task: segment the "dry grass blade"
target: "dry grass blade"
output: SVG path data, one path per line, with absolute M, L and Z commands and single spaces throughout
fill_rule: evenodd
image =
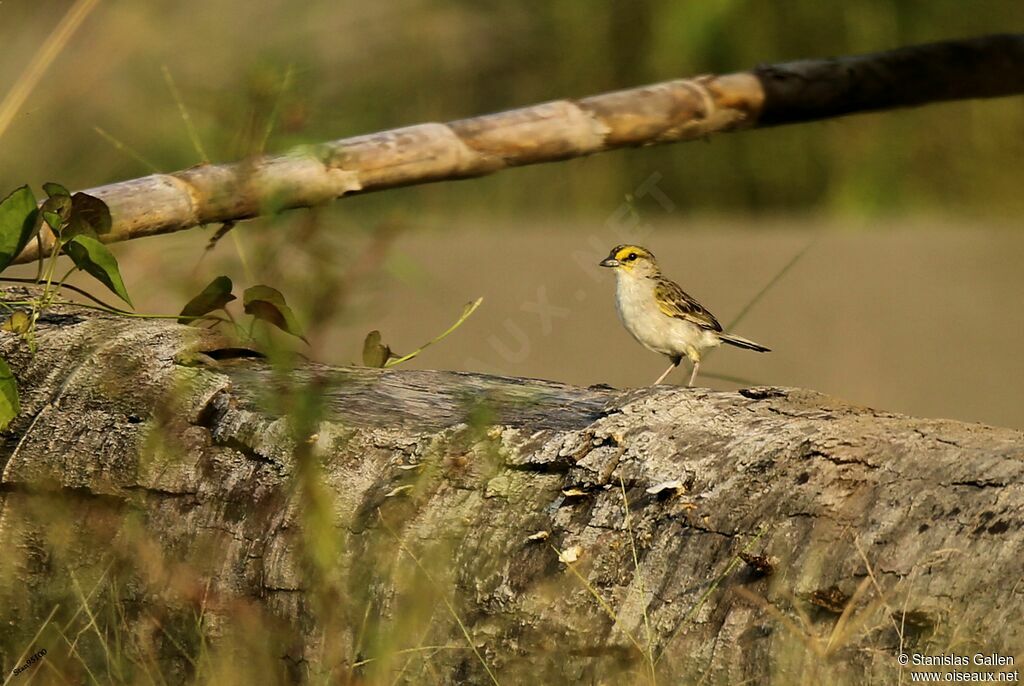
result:
M 742 561 L 741 555 L 747 552 L 768 530 L 762 527 L 744 546 L 732 559 L 725 569 L 711 584 L 698 600 L 694 607 L 689 611 L 669 638 L 664 644 L 660 653 L 653 663 L 657 665 L 665 655 L 669 647 L 701 608 L 710 596 L 727 577 Z
M 257 153 L 262 154 L 265 150 L 280 112 L 281 105 L 285 95 L 291 87 L 294 75 L 294 65 L 290 64 L 287 68 L 280 85 L 271 111 L 268 117 L 261 139 L 257 148 Z
M 27 657 L 32 647 L 53 618 L 60 606 L 58 603 L 53 608 L 48 616 L 21 654 L 15 662 L 15 667 L 20 666 Z M 14 675 L 12 670 L 6 677 L 1 686 L 6 686 Z
M 562 561 L 580 582 L 583 586 L 595 599 L 601 608 L 612 621 L 614 625 L 619 627 L 641 655 L 647 655 L 643 646 L 619 621 L 617 614 L 611 606 L 575 567 L 573 563 Z M 560 560 L 564 560 L 562 554 L 555 546 L 550 546 Z
M 440 596 L 448 611 L 460 629 L 468 645 L 484 669 L 493 684 L 500 686 L 499 682 L 480 652 L 476 646 L 468 629 L 459 616 L 453 605 L 446 595 L 442 592 Z M 378 518 L 382 526 L 396 542 L 401 550 L 411 558 L 430 583 L 440 590 L 440 586 L 426 567 L 419 559 L 405 544 L 393 529 L 389 527 L 380 512 L 378 510 Z
M 250 282 L 256 282 L 255 274 L 252 268 L 249 260 L 238 232 L 232 232 L 230 234 L 246 279 Z
M 139 153 L 127 145 L 99 126 L 94 126 L 94 131 L 108 142 L 118 151 L 123 153 L 146 167 L 151 171 L 155 173 L 160 173 L 161 171 L 157 166 L 148 160 Z
M 210 159 L 203 145 L 189 113 L 179 92 L 172 76 L 167 66 L 163 64 L 161 68 L 165 80 L 178 108 L 190 139 L 196 152 L 200 157 L 202 163 L 209 163 Z
M 80 597 L 81 603 L 72 616 L 62 628 L 58 628 L 58 633 L 68 646 L 68 657 L 73 656 L 83 667 L 94 683 L 101 683 L 79 652 L 77 647 L 80 637 L 94 626 L 94 621 L 88 610 L 88 605 L 97 591 L 103 583 L 113 564 L 111 560 L 87 595 Z M 89 622 L 76 633 L 74 640 L 67 638 L 67 632 L 83 611 L 86 611 L 90 618 Z
M 810 625 L 809 620 L 800 612 L 800 617 L 803 627 L 799 626 L 776 607 L 764 598 L 744 588 L 737 588 L 736 592 L 738 596 L 749 602 L 758 606 L 775 619 L 795 637 L 799 639 L 804 645 L 809 650 L 818 658 L 825 658 L 826 652 L 817 637 L 808 630 Z
M 825 645 L 825 651 L 829 654 L 833 653 L 842 647 L 845 642 L 854 632 L 856 628 L 865 622 L 880 601 L 870 604 L 860 612 L 855 613 L 855 609 L 871 585 L 871 577 L 865 577 L 857 587 L 845 606 Z
M 2 136 L 42 77 L 92 10 L 100 0 L 77 0 L 64 16 L 47 39 L 42 42 L 36 54 L 0 104 L 0 138 Z
M 911 575 L 907 592 L 902 609 L 899 627 L 900 642 L 899 643 L 898 654 L 904 654 L 905 644 L 906 615 L 913 589 L 914 577 L 915 576 Z M 898 686 L 901 686 L 903 682 L 904 666 L 900 664 L 898 680 Z
M 59 680 L 60 682 L 71 686 L 71 682 L 67 680 L 57 667 L 55 667 L 50 661 L 44 661 L 42 664 L 54 678 Z M 30 676 L 29 681 L 26 681 L 25 686 L 29 686 L 33 681 L 39 669 Z
M 178 651 L 183 658 L 195 669 L 198 667 L 195 660 L 182 642 L 169 632 L 162 622 L 158 618 L 151 614 L 147 614 L 148 618 Z
M 113 560 L 106 567 L 93 587 L 85 598 L 85 602 L 77 609 L 69 620 L 65 624 L 61 632 L 66 632 L 85 608 L 87 604 L 92 598 L 102 584 L 113 565 Z
M 75 658 L 89 676 L 93 684 L 97 684 L 101 683 L 92 671 L 88 664 L 80 654 L 77 649 L 77 643 L 84 630 L 77 633 L 74 640 L 69 639 L 65 632 L 66 629 L 57 629 L 58 634 L 68 646 L 68 656 Z
M 406 672 L 412 663 L 417 653 L 411 652 L 408 656 L 391 681 L 391 686 L 398 686 L 403 683 L 403 679 Z M 418 642 L 416 649 L 422 649 L 431 629 L 431 624 L 428 622 Z M 429 659 L 439 651 L 435 651 L 426 656 L 425 663 L 427 667 L 432 669 Z M 464 645 L 459 647 L 465 649 Z
M 73 583 L 74 589 L 82 608 L 90 621 L 83 631 L 88 628 L 92 628 L 103 650 L 106 661 L 108 678 L 111 678 L 110 672 L 110 668 L 114 661 L 111 655 L 111 651 L 104 632 L 101 632 L 95 617 L 89 606 L 88 598 L 82 589 L 74 572 L 71 572 L 71 579 Z
M 470 649 L 466 646 L 460 645 L 434 645 L 430 646 L 423 646 L 412 648 L 402 649 L 394 651 L 393 655 L 404 655 L 428 652 L 437 652 L 447 650 L 465 650 Z M 360 667 L 374 662 L 380 658 L 367 658 L 353 663 L 353 667 Z
M 724 327 L 724 331 L 733 331 L 736 327 L 754 307 L 800 260 L 817 241 L 819 237 L 815 237 L 810 241 L 783 266 L 744 306 L 728 325 Z M 742 386 L 753 386 L 762 385 L 757 382 L 740 377 L 705 372 L 701 376 L 738 384 Z M 711 350 L 705 356 L 704 360 L 715 351 Z
M 901 647 L 904 639 L 903 628 L 895 619 L 895 613 L 886 600 L 885 595 L 875 575 L 871 564 L 859 541 L 859 537 L 854 534 L 853 539 L 854 545 L 865 566 L 868 576 L 871 581 L 880 600 L 884 604 L 887 613 L 899 637 Z
M 725 328 L 726 331 L 732 331 L 745 317 L 760 300 L 795 266 L 818 240 L 819 236 L 810 241 L 784 265 L 754 297 L 749 301 L 746 304 L 737 315 Z
M 648 605 L 646 591 L 639 563 L 635 539 L 631 526 L 630 509 L 624 481 L 620 474 L 619 478 L 624 508 L 624 523 L 629 537 L 634 565 L 634 575 L 638 583 L 641 596 L 641 606 L 647 641 L 647 651 L 646 656 L 652 685 L 657 683 L 654 656 L 654 638 L 647 610 Z

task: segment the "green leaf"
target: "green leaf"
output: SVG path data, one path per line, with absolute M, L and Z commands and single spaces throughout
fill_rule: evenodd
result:
M 59 231 L 63 223 L 59 213 L 48 211 L 42 211 L 43 217 L 47 224 L 55 231 Z
M 64 237 L 72 237 L 78 235 L 97 237 L 109 232 L 112 227 L 112 218 L 108 207 L 101 199 L 79 192 L 72 195 L 72 205 L 69 225 L 64 233 Z
M 71 216 L 72 212 L 72 198 L 67 195 L 53 195 L 45 200 L 40 209 L 43 218 L 51 228 L 55 234 L 59 234 L 62 228 Z
M 226 276 L 220 276 L 215 279 L 185 305 L 179 316 L 178 322 L 185 324 L 189 323 L 215 310 L 222 309 L 230 302 L 237 299 L 232 293 L 233 285 L 231 279 Z
M 70 193 L 63 185 L 53 182 L 48 182 L 43 184 L 42 188 L 47 194 L 51 198 L 59 196 L 65 196 L 70 197 Z
M 43 212 L 52 212 L 60 215 L 63 220 L 67 220 L 71 216 L 73 209 L 73 201 L 71 196 L 59 195 L 48 197 L 44 202 L 39 210 Z
M 34 195 L 28 186 L 21 186 L 0 202 L 0 270 L 6 268 L 21 252 L 37 230 L 36 221 L 38 213 L 36 201 Z
M 29 314 L 22 310 L 16 310 L 0 325 L 0 329 L 19 334 L 23 334 L 29 331 L 31 327 L 31 318 Z
M 0 357 L 0 430 L 6 429 L 9 424 L 20 413 L 20 405 L 16 379 L 5 360 Z
M 381 343 L 381 335 L 379 331 L 375 330 L 368 333 L 364 341 L 362 356 L 364 365 L 368 367 L 383 368 L 389 359 L 393 357 L 393 353 L 388 346 Z
M 307 342 L 293 313 L 286 303 L 283 295 L 275 289 L 264 285 L 259 285 L 246 289 L 243 295 L 244 311 L 249 314 Z
M 104 245 L 94 238 L 83 235 L 77 235 L 63 246 L 64 252 L 71 257 L 78 269 L 87 272 L 105 285 L 129 305 L 134 307 L 127 292 L 120 274 L 117 262 L 113 255 Z

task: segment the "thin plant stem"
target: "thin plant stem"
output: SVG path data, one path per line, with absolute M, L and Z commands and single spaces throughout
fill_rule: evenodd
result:
M 799 251 L 746 303 L 738 314 L 725 326 L 725 331 L 732 331 L 767 293 L 792 269 L 817 241 L 820 235 L 811 240 Z M 702 376 L 739 384 L 746 386 L 761 385 L 743 378 L 724 375 L 717 375 L 705 373 Z M 710 350 L 705 359 L 715 351 Z
M 45 283 L 43 287 L 43 296 L 44 300 L 47 300 L 50 294 L 52 284 L 53 274 L 55 270 L 57 261 L 59 258 L 59 250 L 54 250 L 49 258 L 45 272 Z M 59 244 L 59 234 L 57 237 Z
M 163 64 L 161 67 L 164 78 L 175 102 L 194 148 L 201 159 L 201 163 L 209 163 L 209 157 L 204 148 L 200 138 L 182 98 L 177 88 L 173 78 L 167 66 Z
M 41 282 L 43 271 L 45 254 L 42 236 L 41 233 L 43 227 L 40 225 L 40 232 L 36 232 L 36 239 L 38 247 L 37 274 L 36 273 L 35 283 Z
M 195 660 L 189 653 L 185 646 L 167 630 L 163 623 L 150 613 L 147 613 L 148 618 L 156 625 L 163 634 L 178 651 L 185 660 L 188 661 L 193 668 L 197 667 Z
M 401 649 L 393 651 L 392 655 L 405 655 L 431 651 L 454 650 L 465 650 L 470 649 L 466 646 L 460 645 L 433 645 L 431 646 L 424 646 L 412 648 Z M 352 667 L 361 667 L 376 661 L 381 658 L 367 658 L 353 663 Z
M 423 345 L 414 351 L 401 357 L 387 361 L 384 366 L 386 368 L 392 367 L 415 357 L 419 355 L 423 350 L 432 345 L 438 343 L 458 328 L 468 317 L 472 315 L 482 302 L 484 298 L 480 297 L 476 301 L 467 304 L 460 318 L 445 331 L 441 334 Z
M 252 282 L 256 280 L 239 235 L 238 231 L 232 230 L 231 235 L 232 241 L 236 249 L 246 279 Z
M 33 672 L 25 686 L 27 686 L 32 683 L 37 673 L 44 667 L 53 675 L 66 685 L 71 686 L 71 682 L 67 680 L 58 668 L 54 666 L 52 662 L 48 661 L 44 661 L 41 666 L 40 669 Z
M 726 568 L 712 583 L 686 615 L 665 644 L 655 662 L 655 666 L 663 658 L 674 640 L 700 609 L 725 578 L 729 576 L 742 560 L 741 555 L 746 552 L 767 532 L 767 528 L 761 528 L 744 546 L 739 553 L 734 556 Z
M 155 173 L 161 173 L 162 170 L 148 160 L 103 129 L 95 125 L 94 130 L 117 150 L 137 161 Z
M 641 598 L 641 606 L 647 641 L 647 652 L 646 656 L 650 672 L 651 685 L 656 686 L 656 676 L 654 658 L 654 641 L 647 609 L 647 597 L 639 562 L 635 539 L 632 530 L 629 503 L 623 478 L 620 473 L 619 478 L 624 508 L 624 522 L 630 542 L 634 566 L 634 575 L 638 581 Z
M 214 320 L 225 323 L 232 323 L 228 320 L 221 317 L 208 314 L 196 316 L 187 316 L 171 314 L 158 314 L 130 312 L 106 306 L 96 306 L 71 301 L 55 300 L 52 304 L 74 307 L 80 307 L 93 310 L 102 311 L 119 316 L 131 318 L 146 319 L 170 319 L 174 320 L 185 319 L 192 321 L 203 319 L 207 319 Z
M 270 137 L 279 114 L 280 108 L 285 95 L 290 88 L 294 73 L 294 64 L 289 64 L 282 79 L 274 104 L 268 117 L 264 131 L 257 150 L 258 154 L 263 154 Z
M 67 279 L 78 269 L 77 266 L 73 266 L 63 275 L 56 285 L 57 288 L 63 288 Z
M 818 240 L 820 235 L 812 239 L 783 266 L 745 305 L 741 310 L 725 328 L 728 331 L 732 331 L 745 317 L 760 300 L 795 266 Z
M 64 300 L 52 300 L 51 304 L 85 308 L 131 318 L 150 319 L 186 319 L 192 321 L 203 319 L 207 319 L 219 322 L 237 325 L 233 317 L 226 318 L 209 314 L 195 316 L 168 314 L 156 314 L 132 312 L 115 307 L 97 298 L 81 288 L 63 282 L 67 277 L 77 269 L 73 269 L 58 282 L 51 285 L 55 288 L 61 288 L 70 290 L 91 300 L 98 305 L 94 305 Z M 0 277 L 0 282 L 7 282 L 33 284 L 37 283 L 34 279 L 11 277 Z M 3 301 L 2 304 L 6 306 L 36 306 L 39 301 L 30 300 L 26 301 Z
M 550 545 L 551 548 L 580 582 L 584 587 L 596 600 L 601 608 L 612 621 L 613 625 L 620 626 L 623 632 L 640 654 L 645 655 L 644 648 L 632 633 L 622 626 L 616 613 L 609 603 L 603 598 L 597 590 L 575 567 L 572 563 L 562 559 L 562 554 L 555 546 Z
M 91 300 L 96 303 L 113 311 L 118 311 L 118 308 L 110 305 L 92 295 L 83 289 L 73 285 L 65 283 L 63 281 L 57 284 L 57 287 L 70 290 Z M 4 277 L 0 276 L 0 282 L 22 283 L 38 285 L 39 280 L 35 279 L 12 277 Z
M 463 634 L 465 639 L 492 682 L 496 686 L 500 686 L 499 682 L 475 644 L 471 635 L 446 594 L 442 592 L 440 596 L 443 602 Z M 393 537 L 400 549 L 409 556 L 420 570 L 433 585 L 440 590 L 440 587 L 428 570 L 417 557 L 388 525 L 378 509 L 378 518 L 383 528 Z
M 48 616 L 26 647 L 15 663 L 16 667 L 24 661 L 32 647 L 53 618 L 60 606 L 59 602 L 53 608 Z M 14 675 L 12 670 L 7 676 L 3 682 L 2 686 L 6 686 Z
M 79 599 L 81 606 L 89 620 L 89 624 L 92 628 L 99 641 L 106 659 L 107 672 L 108 678 L 111 676 L 110 671 L 111 665 L 115 662 L 111 658 L 110 646 L 106 639 L 105 634 L 101 632 L 97 621 L 89 606 L 88 600 L 77 579 L 77 576 L 72 572 L 71 577 L 75 591 Z

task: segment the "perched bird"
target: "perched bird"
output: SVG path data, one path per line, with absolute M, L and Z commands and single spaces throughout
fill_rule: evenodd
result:
M 662 276 L 653 254 L 645 248 L 634 245 L 619 245 L 612 249 L 608 257 L 598 264 L 603 267 L 614 268 L 616 275 L 616 305 L 622 323 L 632 336 L 648 349 L 669 357 L 673 364 L 653 383 L 658 385 L 686 356 L 693 366 L 688 385 L 692 386 L 697 375 L 703 352 L 724 342 L 737 347 L 762 352 L 770 352 L 769 348 L 735 335 L 723 332 L 721 325 L 711 313 L 674 283 Z

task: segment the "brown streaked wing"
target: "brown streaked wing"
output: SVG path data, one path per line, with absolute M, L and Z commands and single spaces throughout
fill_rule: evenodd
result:
M 668 316 L 689 321 L 703 328 L 715 331 L 722 331 L 722 327 L 715 317 L 697 301 L 687 294 L 676 283 L 664 279 L 660 279 L 655 289 L 655 295 L 659 308 Z

